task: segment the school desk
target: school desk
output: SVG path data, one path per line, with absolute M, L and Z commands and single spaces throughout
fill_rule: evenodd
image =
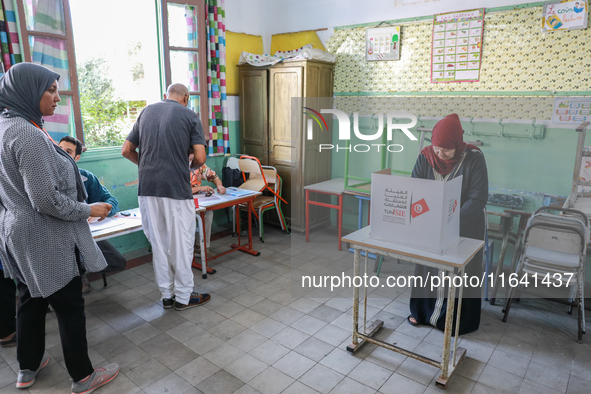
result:
M 453 354 L 451 354 L 451 335 L 453 319 L 452 318 L 456 295 L 456 289 L 452 283 L 447 292 L 447 305 L 442 356 L 441 360 L 435 360 L 374 338 L 373 337 L 384 324 L 382 320 L 376 320 L 368 326 L 366 317 L 367 307 L 367 287 L 364 287 L 364 300 L 363 329 L 359 330 L 359 287 L 353 287 L 353 323 L 352 342 L 346 349 L 352 353 L 358 350 L 365 342 L 369 342 L 436 367 L 440 369 L 441 373 L 436 382 L 437 386 L 445 388 L 449 380 L 466 353 L 466 349 L 458 346 L 458 337 L 463 291 L 463 287 L 459 287 Z M 409 246 L 376 240 L 369 237 L 371 225 L 345 236 L 342 240 L 354 246 L 354 277 L 360 277 L 361 252 L 380 254 L 445 271 L 450 276 L 463 276 L 466 265 L 484 245 L 484 241 L 465 238 L 461 238 L 458 244 L 448 249 L 445 254 L 440 254 L 429 252 Z M 369 275 L 368 270 L 367 258 L 365 258 L 365 266 L 364 273 Z
M 201 263 L 196 262 L 193 258 L 192 267 L 202 270 L 202 278 L 206 279 L 208 273 L 215 274 L 215 270 L 207 267 L 207 263 L 212 260 L 235 251 L 241 251 L 258 257 L 261 253 L 252 249 L 252 220 L 251 213 L 253 200 L 263 193 L 232 187 L 228 187 L 224 195 L 217 194 L 217 189 L 211 196 L 207 196 L 203 193 L 199 193 L 194 195 L 197 201 L 196 206 L 196 210 L 199 229 L 199 234 L 201 250 Z M 214 256 L 208 256 L 206 245 L 204 241 L 204 224 L 206 211 L 213 211 L 238 205 L 244 203 L 248 205 L 248 243 L 241 245 L 240 228 L 240 209 L 236 209 L 236 220 L 238 232 L 238 243 L 230 245 L 232 249 Z

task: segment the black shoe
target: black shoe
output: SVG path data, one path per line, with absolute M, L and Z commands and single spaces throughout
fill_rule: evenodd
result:
M 175 298 L 173 295 L 173 297 L 169 299 L 165 299 L 167 298 L 162 299 L 162 304 L 164 309 L 170 309 L 174 306 L 175 302 Z
M 205 293 L 201 294 L 197 293 L 192 293 L 190 298 L 188 304 L 182 304 L 178 302 L 175 302 L 174 305 L 175 310 L 179 310 L 179 311 L 192 308 L 206 304 L 210 299 L 210 295 Z

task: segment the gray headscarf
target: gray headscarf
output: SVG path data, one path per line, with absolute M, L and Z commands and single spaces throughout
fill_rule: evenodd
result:
M 20 117 L 43 128 L 43 120 L 39 104 L 44 93 L 50 88 L 52 84 L 60 78 L 59 74 L 45 67 L 31 63 L 20 63 L 11 67 L 5 75 L 0 80 L 0 109 L 3 117 Z M 56 152 L 69 160 L 75 169 L 77 190 L 77 201 L 83 202 L 87 199 L 87 194 L 76 163 L 67 153 L 57 145 L 53 144 Z

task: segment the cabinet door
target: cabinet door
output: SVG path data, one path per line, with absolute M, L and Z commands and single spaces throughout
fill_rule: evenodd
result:
M 268 115 L 267 70 L 259 70 L 241 69 L 239 74 L 240 92 L 240 153 L 246 154 L 257 157 L 264 166 L 268 163 Z
M 282 67 L 269 69 L 269 100 L 270 104 L 269 119 L 269 165 L 274 166 L 283 180 L 283 196 L 290 203 L 282 205 L 282 209 L 287 220 L 291 221 L 291 203 L 292 187 L 298 187 L 296 179 L 292 179 L 292 172 L 297 165 L 296 154 L 296 141 L 299 135 L 292 135 L 292 98 L 303 96 L 303 67 Z M 294 130 L 300 130 L 302 125 L 298 125 Z M 297 122 L 301 121 L 301 116 L 297 116 Z M 293 171 L 295 175 L 297 171 Z

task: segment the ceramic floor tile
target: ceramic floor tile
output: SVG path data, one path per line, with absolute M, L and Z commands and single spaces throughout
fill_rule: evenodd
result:
M 223 370 L 221 370 L 208 378 L 199 384 L 196 388 L 204 393 L 227 394 L 232 394 L 242 387 L 245 383 L 233 376 L 229 373 Z
M 190 384 L 175 373 L 172 373 L 143 389 L 146 394 L 153 394 L 176 393 L 183 393 L 193 388 Z
M 274 364 L 273 363 L 273 367 L 278 370 L 295 379 L 297 379 L 301 376 L 316 364 L 316 362 L 295 352 L 292 351 L 285 356 Z
M 241 357 L 235 361 L 224 368 L 228 372 L 239 379 L 244 382 L 248 382 L 268 368 L 268 365 L 250 355 L 246 354 Z
M 302 376 L 299 380 L 308 386 L 324 394 L 329 393 L 345 376 L 322 365 L 317 364 Z
M 263 394 L 276 394 L 280 393 L 288 387 L 294 382 L 294 379 L 271 367 L 270 367 L 249 382 L 249 386 L 254 388 Z
M 424 392 L 427 387 L 417 382 L 399 374 L 394 373 L 379 390 L 380 393 L 388 394 L 391 393 L 396 393 L 398 392 L 408 394 L 420 394 Z
M 329 392 L 329 394 L 375 394 L 376 390 L 373 389 L 358 382 L 347 377 L 345 377 L 338 385 Z
M 191 385 L 196 386 L 200 383 L 214 374 L 220 370 L 221 368 L 214 364 L 209 361 L 203 357 L 199 357 L 180 368 L 175 371 L 177 375 L 178 375 L 191 384 Z
M 348 377 L 365 385 L 376 390 L 377 390 L 389 379 L 393 372 L 376 364 L 364 360 L 356 366 L 348 375 Z

